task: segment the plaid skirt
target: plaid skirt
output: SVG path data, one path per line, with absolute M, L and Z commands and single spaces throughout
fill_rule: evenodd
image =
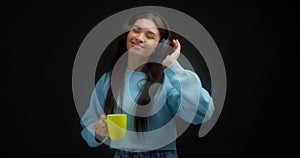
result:
M 114 156 L 114 158 L 178 158 L 177 151 L 175 150 L 157 150 L 142 152 L 134 152 L 119 150 L 117 150 Z

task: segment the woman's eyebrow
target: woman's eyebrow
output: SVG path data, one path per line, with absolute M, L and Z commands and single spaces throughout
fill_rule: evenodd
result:
M 134 23 L 133 27 L 140 28 L 141 28 L 141 27 L 135 24 Z

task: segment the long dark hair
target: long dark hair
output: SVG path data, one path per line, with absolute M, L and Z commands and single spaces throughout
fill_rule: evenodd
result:
M 152 84 L 157 83 L 163 84 L 164 78 L 164 66 L 159 63 L 149 62 L 145 64 L 145 68 L 144 72 L 146 76 L 146 81 L 143 86 L 140 92 L 136 101 L 136 104 L 141 105 L 146 105 L 150 103 L 151 99 L 148 93 L 149 89 Z M 134 15 L 129 21 L 127 26 L 129 27 L 133 25 L 138 19 L 144 18 L 153 21 L 157 26 L 161 37 L 160 41 L 164 40 L 162 39 L 168 40 L 169 36 L 169 29 L 167 24 L 163 18 L 157 14 L 152 12 L 145 12 Z M 127 51 L 126 44 L 127 35 L 129 31 L 122 34 L 119 38 L 119 44 L 118 49 L 115 55 L 112 63 L 110 67 L 109 71 L 111 71 L 120 57 Z M 117 103 L 113 95 L 111 86 L 110 85 L 106 98 L 104 106 L 104 113 L 109 114 L 116 113 Z M 140 132 L 140 131 L 144 132 L 147 131 L 148 119 L 147 117 L 134 116 L 134 125 L 135 131 Z M 124 83 L 123 81 L 119 83 Z M 158 90 L 156 88 L 156 93 Z M 124 78 L 120 80 L 124 80 Z M 154 53 L 152 54 L 158 54 Z M 125 68 L 124 71 L 125 73 Z

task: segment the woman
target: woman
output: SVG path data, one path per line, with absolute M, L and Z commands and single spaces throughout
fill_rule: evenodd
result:
M 209 119 L 214 110 L 213 102 L 208 92 L 204 89 L 198 76 L 193 72 L 183 69 L 177 60 L 180 54 L 181 46 L 179 41 L 174 39 L 171 42 L 173 54 L 166 54 L 168 46 L 160 43 L 168 43 L 169 39 L 169 31 L 167 23 L 158 14 L 151 12 L 145 12 L 136 15 L 130 19 L 128 25 L 130 29 L 124 34 L 124 38 L 121 40 L 115 60 L 112 64 L 112 68 L 116 66 L 120 59 L 125 56 L 127 62 L 121 62 L 116 71 L 115 68 L 103 74 L 97 83 L 95 89 L 92 94 L 89 107 L 82 118 L 81 123 L 83 127 L 81 134 L 90 147 L 95 147 L 99 146 L 109 138 L 106 121 L 106 115 L 114 113 L 126 113 L 128 117 L 127 124 L 127 132 L 124 140 L 110 140 L 110 147 L 117 149 L 114 157 L 177 157 L 176 146 L 176 125 L 173 120 L 174 116 L 178 116 L 184 120 L 188 121 L 194 124 L 199 124 Z M 160 86 L 152 86 L 158 83 Z M 119 78 L 119 83 L 115 80 Z M 131 100 L 128 98 L 135 98 Z

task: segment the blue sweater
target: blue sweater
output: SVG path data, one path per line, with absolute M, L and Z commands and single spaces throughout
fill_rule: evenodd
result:
M 200 80 L 196 73 L 182 68 L 180 64 L 176 61 L 164 70 L 165 78 L 161 91 L 158 92 L 151 101 L 152 102 L 148 118 L 149 122 L 147 128 L 147 132 L 137 134 L 134 130 L 134 115 L 136 106 L 133 104 L 139 93 L 141 87 L 145 81 L 146 76 L 143 72 L 139 72 L 128 69 L 126 69 L 125 76 L 125 91 L 122 103 L 120 103 L 118 99 L 118 104 L 122 104 L 122 108 L 128 115 L 126 137 L 122 140 L 111 140 L 110 147 L 125 150 L 135 151 L 152 150 L 176 150 L 176 141 L 178 128 L 182 129 L 183 132 L 187 127 L 176 124 L 174 118 L 179 117 L 189 123 L 198 124 L 205 122 L 212 116 L 214 109 L 213 101 L 209 93 L 203 88 Z M 104 104 L 106 95 L 110 85 L 110 73 L 104 73 L 101 77 L 91 95 L 89 107 L 81 119 L 81 124 L 83 128 L 81 134 L 83 138 L 91 148 L 100 146 L 103 142 L 97 142 L 95 138 L 95 132 L 93 129 L 93 124 L 99 120 L 100 114 L 104 114 Z

